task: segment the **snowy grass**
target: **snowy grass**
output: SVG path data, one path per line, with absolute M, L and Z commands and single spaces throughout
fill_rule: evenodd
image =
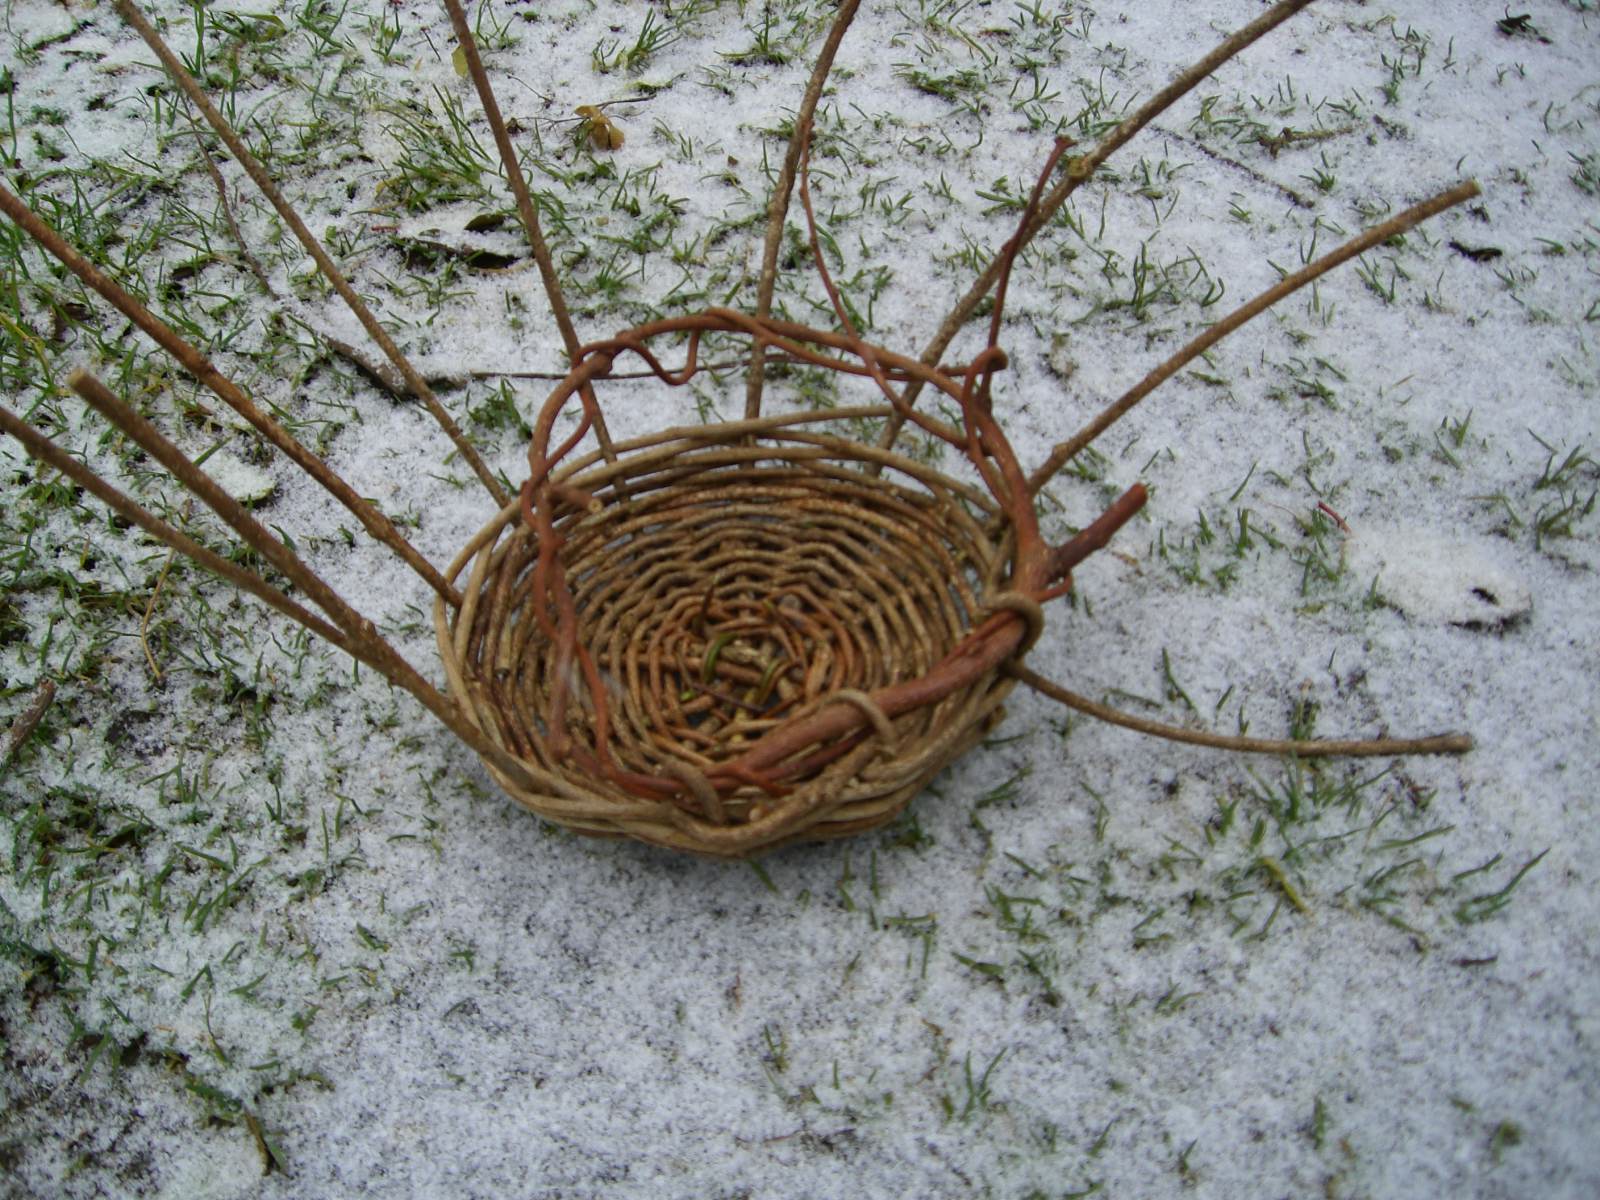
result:
M 943 776 L 892 831 L 731 867 L 570 837 L 513 808 L 415 704 L 187 566 L 0 442 L 0 728 L 53 679 L 56 699 L 0 770 L 7 853 L 0 874 L 0 1181 L 15 1195 L 1285 1195 L 1591 1195 L 1600 1187 L 1595 776 L 1600 760 L 1596 486 L 1600 111 L 1595 15 L 1581 2 L 1497 15 L 1476 5 L 1320 3 L 1247 52 L 1130 146 L 1031 249 L 1011 288 L 998 410 L 1028 464 L 1197 329 L 1349 234 L 1466 176 L 1486 194 L 1288 301 L 1166 386 L 1050 487 L 1046 531 L 1058 537 L 1136 479 L 1152 486 L 1148 512 L 1086 567 L 1030 663 L 1077 688 L 1161 720 L 1270 735 L 1473 732 L 1469 757 L 1327 767 L 1244 760 L 1094 726 L 1019 691 L 995 739 Z M 514 482 L 542 382 L 501 372 L 562 373 L 556 338 L 441 14 L 426 4 L 160 5 L 168 33 L 424 370 L 497 469 Z M 254 268 L 232 231 L 177 95 L 107 9 L 13 0 L 0 47 L 4 181 L 199 344 L 441 562 L 485 519 L 489 504 L 435 429 L 321 340 L 361 337 L 232 163 L 218 160 Z M 484 4 L 473 15 L 586 335 L 752 295 L 764 201 L 829 5 L 687 0 L 672 4 Z M 1090 140 L 1260 6 L 1224 0 L 1195 6 L 903 3 L 858 18 L 819 116 L 813 177 L 831 267 L 873 340 L 913 350 L 1010 228 L 1052 135 Z M 0 371 L 6 402 L 169 519 L 228 553 L 222 530 L 61 387 L 67 369 L 86 364 L 256 498 L 256 510 L 426 670 L 433 657 L 423 589 L 110 312 L 1 225 Z M 738 373 L 683 394 L 618 383 L 604 394 L 619 433 L 737 413 Z M 830 320 L 796 236 L 779 303 L 798 320 Z M 836 383 L 795 370 L 769 389 L 776 406 L 843 403 Z M 604 110 L 626 141 L 601 149 L 573 109 L 627 98 Z

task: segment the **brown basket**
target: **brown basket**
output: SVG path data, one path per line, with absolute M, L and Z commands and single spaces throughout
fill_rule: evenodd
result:
M 508 793 L 538 815 L 587 834 L 623 836 L 708 855 L 747 855 L 790 842 L 846 836 L 889 822 L 941 769 L 984 736 L 1014 683 L 1002 670 L 1038 633 L 1038 607 L 1008 589 L 1019 568 L 1015 531 L 992 496 L 906 457 L 828 432 L 825 426 L 892 415 L 886 407 L 795 414 L 661 431 L 561 465 L 483 528 L 447 571 L 464 596 L 460 609 L 436 605 L 439 646 L 452 694 L 488 738 L 523 764 L 536 789 L 485 763 Z M 903 383 L 907 364 L 885 351 L 836 359 L 839 336 L 724 313 L 631 331 L 598 346 L 545 407 L 546 418 L 618 354 L 664 332 L 760 329 L 763 341 L 835 370 L 867 373 L 867 361 L 894 362 Z M 968 380 L 921 368 L 916 375 L 960 401 Z M 1034 571 L 1046 570 L 1036 529 L 1030 531 Z

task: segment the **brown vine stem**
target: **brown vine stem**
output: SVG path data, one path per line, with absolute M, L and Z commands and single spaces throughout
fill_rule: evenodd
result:
M 1072 143 L 1068 138 L 1058 138 L 1039 173 L 1019 223 L 1017 231 L 1004 245 L 999 256 L 1000 267 L 994 303 L 992 309 L 987 345 L 991 352 L 998 352 L 1005 305 L 1011 273 L 1018 253 L 1026 240 L 1028 228 L 1037 212 L 1044 189 L 1060 160 Z M 990 403 L 990 374 L 985 374 L 980 399 L 986 408 Z
M 1196 337 L 1151 372 L 1070 439 L 1058 444 L 1029 480 L 1030 491 L 1037 493 L 1061 468 L 1162 383 L 1196 357 L 1286 297 L 1336 267 L 1445 210 L 1481 194 L 1477 183 L 1469 180 L 1416 205 L 1373 228 L 1281 280 Z
M 905 415 L 964 451 L 990 491 L 1002 503 L 1009 494 L 1022 494 L 1020 468 L 1011 473 L 1018 490 L 1013 493 L 989 459 L 1010 459 L 1010 450 L 1003 437 L 986 439 L 979 427 L 987 427 L 998 433 L 989 409 L 988 388 L 993 369 L 1004 364 L 1005 356 L 992 339 L 984 353 L 960 373 L 966 377 L 959 400 L 963 414 L 964 433 L 941 433 L 924 417 L 907 408 Z M 829 272 L 821 244 L 809 183 L 810 127 L 801 130 L 799 153 L 799 192 L 805 216 L 813 264 L 848 343 L 849 352 L 859 358 L 888 402 L 898 410 L 902 395 L 893 388 L 875 349 L 862 339 Z M 1008 267 L 1014 252 L 1010 242 L 1003 254 Z M 997 304 L 996 328 L 999 316 L 998 305 L 1003 304 L 1003 292 Z M 1036 186 L 1029 210 L 1042 186 Z M 974 381 L 978 381 L 978 391 L 974 396 Z M 760 336 L 753 326 L 752 336 Z
M 474 38 L 459 0 L 443 1 L 491 130 L 533 254 L 550 307 L 570 362 L 576 365 L 582 345 L 571 317 L 553 260 L 543 235 L 537 212 L 495 95 L 486 73 Z M 616 460 L 612 440 L 590 385 L 586 382 L 580 392 L 585 409 L 591 416 L 597 440 L 607 461 Z
M 1096 519 L 1065 543 L 1055 549 L 1052 556 L 1051 577 L 1062 580 L 1040 599 L 1052 599 L 1071 589 L 1070 573 L 1076 565 L 1108 544 L 1112 536 L 1143 507 L 1149 497 L 1144 485 L 1136 483 Z
M 852 350 L 860 357 L 880 390 L 892 406 L 899 403 L 899 395 L 892 387 L 868 344 L 862 341 L 828 269 L 822 248 L 809 183 L 809 168 L 811 125 L 796 125 L 795 144 L 800 198 L 805 217 L 809 245 L 814 267 L 827 295 L 838 324 L 854 344 Z M 747 407 L 746 419 L 753 419 L 760 414 Z M 974 456 L 974 464 L 981 473 L 985 465 Z M 770 315 L 763 310 L 757 317 L 764 318 Z
M 392 522 L 254 402 L 193 345 L 179 335 L 116 282 L 93 265 L 4 185 L 0 185 L 0 209 L 35 241 L 132 322 L 185 369 L 238 414 L 351 512 L 371 537 L 390 548 L 441 596 L 454 605 L 460 604 L 460 595 L 396 528 Z
M 1046 194 L 1032 220 L 1026 225 L 1014 248 L 1009 246 L 998 253 L 946 317 L 921 356 L 923 362 L 935 367 L 952 341 L 996 283 L 1005 267 L 1007 249 L 1018 254 L 1049 222 L 1064 203 L 1118 149 L 1224 63 L 1307 6 L 1313 0 L 1284 0 L 1219 43 L 1210 53 L 1185 70 L 1112 131 L 1087 155 L 1067 159 L 1066 176 Z M 880 438 L 880 446 L 891 446 L 905 421 L 899 414 L 888 422 Z M 914 404 L 921 387 L 915 382 L 907 387 L 903 400 L 906 406 Z
M 792 192 L 802 156 L 808 145 L 816 108 L 838 49 L 857 11 L 859 0 L 846 0 L 841 5 L 820 53 L 796 116 L 783 166 L 769 202 L 768 217 L 755 311 L 757 318 L 766 318 L 770 313 L 785 222 Z M 745 420 L 760 417 L 765 374 L 765 357 L 758 346 L 753 348 L 746 387 Z
M 471 370 L 465 373 L 470 378 L 515 378 L 559 382 L 567 378 L 569 373 Z M 710 373 L 737 368 L 748 368 L 753 365 L 751 356 L 743 355 L 738 357 L 699 364 L 697 371 Z M 658 373 L 648 370 L 628 372 L 611 371 L 593 382 L 612 382 L 656 378 Z M 787 356 L 774 354 L 764 356 L 764 365 L 790 363 L 796 361 Z
M 1301 757 L 1373 757 L 1460 754 L 1473 750 L 1474 741 L 1469 735 L 1449 734 L 1410 739 L 1303 740 L 1239 737 L 1187 729 L 1141 718 L 1092 700 L 1063 687 L 1015 661 L 1004 668 L 1013 677 L 1050 699 L 1104 722 L 1172 741 L 1231 751 Z
M 433 392 L 356 292 L 262 166 L 229 123 L 213 105 L 170 47 L 130 0 L 112 0 L 119 14 L 144 40 L 188 98 L 206 120 L 296 236 L 318 268 L 407 383 L 412 392 L 420 400 L 500 507 L 509 499 L 497 479 Z
M 390 367 L 377 363 L 358 349 L 308 325 L 291 314 L 291 319 L 296 320 L 333 353 L 345 359 L 383 388 L 402 398 L 407 395 L 403 383 Z M 431 383 L 462 386 L 471 379 L 518 379 L 560 383 L 568 378 L 570 371 L 546 371 L 469 368 L 453 371 L 434 371 L 426 376 Z M 627 372 L 614 371 L 590 380 L 594 384 L 644 380 L 657 377 L 654 371 L 642 370 Z M 748 354 L 734 358 L 701 364 L 698 371 L 711 372 L 748 368 L 751 360 Z M 783 355 L 767 355 L 767 365 L 795 361 Z

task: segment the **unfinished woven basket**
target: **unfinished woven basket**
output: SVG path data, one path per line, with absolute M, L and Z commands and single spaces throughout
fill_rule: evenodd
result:
M 743 855 L 789 842 L 846 836 L 889 822 L 942 769 L 990 729 L 1013 682 L 1001 670 L 1037 634 L 1038 606 L 1007 590 L 1018 569 L 1016 533 L 993 497 L 900 455 L 825 431 L 825 425 L 892 414 L 887 406 L 785 415 L 668 430 L 613 446 L 609 461 L 598 451 L 539 476 L 468 544 L 447 573 L 465 597 L 459 609 L 437 605 L 439 644 L 452 694 L 495 744 L 516 757 L 539 786 L 531 789 L 486 760 L 487 768 L 519 803 L 546 818 L 588 834 L 630 837 L 708 855 Z M 725 332 L 752 328 L 813 364 L 866 374 L 866 361 L 893 362 L 902 381 L 907 364 L 884 350 L 836 359 L 825 352 L 846 341 L 835 335 L 725 313 L 703 316 Z M 624 350 L 643 351 L 645 337 L 691 326 L 690 319 L 629 332 L 598 346 L 545 406 L 545 425 L 571 394 Z M 841 733 L 825 721 L 798 737 L 788 735 L 830 707 L 849 723 Z M 960 398 L 963 379 L 921 368 L 917 375 Z M 967 656 L 975 661 L 958 682 L 938 683 L 939 669 Z M 932 677 L 934 698 L 921 704 L 917 688 Z M 1048 569 L 1036 549 L 1033 573 Z

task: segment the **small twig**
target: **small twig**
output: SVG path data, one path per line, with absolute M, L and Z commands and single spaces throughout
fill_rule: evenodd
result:
M 282 298 L 274 287 L 265 269 L 248 244 L 234 214 L 224 178 L 213 157 L 205 144 L 203 135 L 191 114 L 189 118 L 194 137 L 205 167 L 217 191 L 220 210 L 242 257 L 251 272 L 268 296 L 281 302 Z
M 1104 722 L 1172 741 L 1224 750 L 1304 758 L 1321 757 L 1389 757 L 1407 755 L 1459 754 L 1472 750 L 1474 743 L 1470 735 L 1450 734 L 1413 739 L 1298 740 L 1239 737 L 1187 729 L 1141 718 L 1092 700 L 1052 681 L 1015 661 L 1005 667 L 1012 676 L 1050 699 Z
M 358 348 L 330 334 L 317 330 L 301 321 L 302 326 L 331 353 L 346 360 L 380 387 L 401 398 L 410 398 L 403 382 L 391 367 L 380 363 Z M 460 386 L 473 379 L 517 379 L 535 381 L 560 382 L 567 378 L 571 371 L 523 371 L 492 369 L 465 369 L 445 372 L 427 372 L 424 377 L 433 385 Z M 594 378 L 591 382 L 596 384 L 657 378 L 657 373 L 650 370 L 611 372 Z M 736 358 L 698 364 L 697 371 L 712 372 L 748 367 L 752 357 L 746 355 Z M 767 365 L 797 363 L 801 361 L 785 354 L 770 354 L 764 357 Z
M 995 285 L 1005 265 L 1006 254 L 1017 255 L 1035 235 L 1047 225 L 1074 191 L 1091 178 L 1111 155 L 1218 68 L 1307 5 L 1312 0 L 1283 0 L 1217 45 L 1210 53 L 1180 73 L 1175 79 L 1111 131 L 1086 155 L 1068 160 L 1064 178 L 1046 194 L 1016 244 L 997 254 L 943 321 L 921 357 L 924 363 L 936 366 L 953 339 Z M 898 413 L 886 423 L 879 445 L 892 445 L 904 420 Z M 904 393 L 904 406 L 914 405 L 921 388 L 915 382 Z
M 1004 367 L 1006 360 L 999 343 L 1010 279 L 1017 255 L 1028 239 L 1030 225 L 1037 212 L 1044 190 L 1062 157 L 1074 143 L 1070 138 L 1058 137 L 1037 176 L 1015 233 L 1004 245 L 998 257 L 1000 268 L 991 315 L 987 344 L 990 360 L 998 365 L 984 372 L 981 378 L 978 401 L 985 410 L 991 407 L 990 392 L 993 370 Z
M 277 291 L 260 261 L 251 250 L 234 215 L 225 180 L 205 144 L 200 130 L 195 126 L 194 135 L 205 166 L 217 192 L 222 215 L 245 263 L 267 295 L 290 310 L 289 317 L 303 327 L 331 353 L 352 363 L 363 375 L 397 399 L 408 400 L 412 395 L 401 373 L 391 365 L 382 363 L 357 347 L 313 326 L 298 311 L 298 306 Z M 430 385 L 443 382 L 458 382 L 462 377 L 458 373 L 450 376 L 424 375 Z
M 52 702 L 55 694 L 55 683 L 46 677 L 38 683 L 29 706 L 15 719 L 7 733 L 4 750 L 0 755 L 0 766 L 7 766 L 15 753 L 36 729 Z
M 1257 183 L 1277 191 L 1297 207 L 1307 209 L 1315 208 L 1313 203 L 1299 192 L 1241 161 L 1215 150 L 1199 139 L 1166 127 L 1161 127 L 1158 131 L 1162 137 L 1179 141 L 1226 167 L 1239 171 Z
M 1257 138 L 1258 143 L 1266 149 L 1271 157 L 1276 158 L 1281 151 L 1291 145 L 1328 140 L 1355 132 L 1351 125 L 1333 129 L 1297 130 L 1290 127 L 1283 127 L 1278 135 Z
M 411 396 L 403 378 L 388 364 L 382 363 L 359 348 L 329 333 L 306 326 L 330 353 L 349 362 L 366 378 L 398 399 L 407 399 Z M 425 375 L 430 385 L 460 383 L 460 375 Z
M 1317 511 L 1322 512 L 1332 520 L 1343 533 L 1349 534 L 1353 531 L 1340 514 L 1324 501 L 1319 501 L 1316 507 Z
M 557 373 L 549 372 L 487 370 L 470 370 L 460 374 L 468 378 L 510 378 L 559 382 L 565 379 L 570 372 Z M 749 354 L 736 358 L 698 364 L 698 372 L 714 372 L 752 366 L 752 358 Z M 650 369 L 630 372 L 610 372 L 593 380 L 597 383 L 658 378 L 657 372 Z M 764 355 L 763 365 L 797 364 L 802 361 L 786 353 Z
M 488 122 L 547 296 L 548 302 L 567 353 L 574 366 L 579 361 L 582 344 L 570 315 L 554 262 L 541 231 L 538 215 L 494 93 L 482 63 L 473 34 L 459 0 L 444 0 L 452 26 Z M 614 462 L 616 457 L 609 431 L 587 380 L 580 390 L 580 398 L 593 425 L 596 438 L 607 461 Z
M 140 626 L 139 638 L 148 664 L 158 684 L 163 681 L 163 674 L 155 660 L 147 639 L 148 628 L 163 588 L 166 579 L 177 553 L 175 548 L 170 551 L 158 577 L 150 599 L 145 609 Z
M 1005 304 L 1011 275 L 1017 255 L 1028 239 L 1029 230 L 1038 211 L 1044 191 L 1059 162 L 1074 142 L 1070 138 L 1058 137 L 1037 176 L 1015 233 L 1004 245 L 997 258 L 1000 268 L 998 276 L 987 344 L 992 349 L 998 349 Z
M 998 498 L 1004 488 L 985 458 L 983 439 L 977 428 L 980 420 L 974 409 L 987 407 L 987 381 L 995 363 L 1004 363 L 1004 355 L 992 342 L 983 357 L 983 364 L 970 364 L 966 371 L 968 384 L 958 396 L 964 415 L 965 431 L 942 432 L 937 423 L 910 409 L 902 409 L 901 393 L 894 389 L 875 349 L 861 338 L 827 266 L 820 239 L 815 210 L 809 188 L 809 157 L 810 131 L 807 127 L 800 142 L 798 188 L 804 212 L 814 267 L 828 297 L 835 316 L 845 335 L 849 352 L 859 358 L 891 406 L 916 424 L 964 451 L 992 493 Z M 975 378 L 983 379 L 983 392 L 977 399 L 971 395 L 971 381 Z M 753 333 L 759 330 L 761 322 L 753 322 Z M 886 443 L 879 447 L 886 450 L 893 448 Z

